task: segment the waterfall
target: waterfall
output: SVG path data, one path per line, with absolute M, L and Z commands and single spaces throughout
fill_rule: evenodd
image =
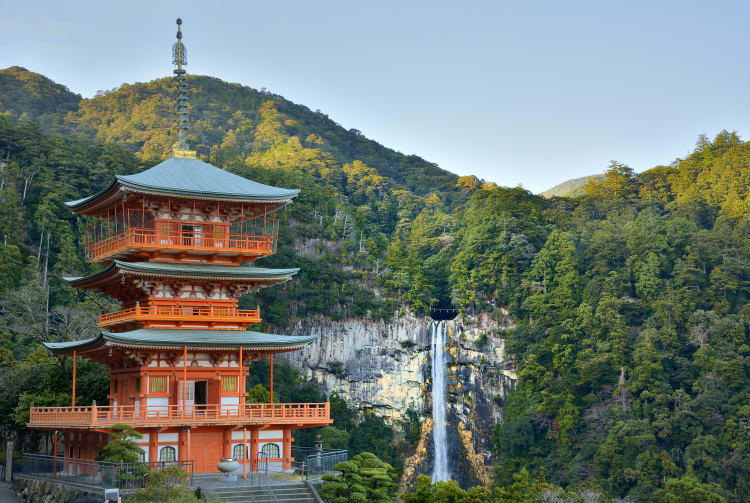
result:
M 450 479 L 448 464 L 446 425 L 446 410 L 445 355 L 446 321 L 435 321 L 431 323 L 430 329 L 432 352 L 432 414 L 434 423 L 433 430 L 434 454 L 434 467 L 432 477 L 433 482 Z

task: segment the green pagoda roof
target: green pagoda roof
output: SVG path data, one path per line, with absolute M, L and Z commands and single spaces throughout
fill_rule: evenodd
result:
M 228 172 L 195 158 L 172 157 L 142 172 L 131 175 L 117 175 L 114 181 L 108 187 L 96 194 L 85 198 L 64 203 L 69 207 L 76 210 L 102 199 L 121 188 L 135 192 L 219 200 L 231 200 L 251 202 L 275 202 L 288 203 L 299 194 L 299 190 L 279 188 L 259 183 Z
M 96 279 L 105 277 L 118 271 L 140 274 L 179 277 L 197 277 L 248 280 L 286 281 L 298 272 L 299 268 L 276 269 L 257 267 L 250 265 L 228 266 L 205 264 L 194 264 L 163 262 L 127 262 L 114 260 L 109 266 L 100 271 L 84 277 L 68 277 L 62 278 L 72 284 L 88 282 Z
M 315 340 L 317 336 L 291 336 L 271 334 L 241 330 L 203 330 L 173 329 L 141 329 L 132 331 L 117 333 L 102 331 L 97 337 L 83 340 L 57 343 L 47 342 L 43 345 L 53 353 L 66 353 L 76 350 L 94 350 L 108 343 L 118 346 L 153 348 L 181 349 L 186 346 L 190 349 L 198 349 L 209 348 L 216 349 L 223 348 L 232 349 L 241 347 L 248 350 L 281 351 L 289 351 L 302 348 Z

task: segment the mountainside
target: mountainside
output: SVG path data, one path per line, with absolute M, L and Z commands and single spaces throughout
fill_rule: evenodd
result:
M 56 83 L 41 75 L 27 70 L 21 67 L 15 66 L 0 70 L 0 114 L 11 117 L 37 121 L 47 129 L 52 130 L 59 128 L 63 118 L 68 112 L 76 110 L 81 99 L 80 95 L 70 92 L 67 87 Z
M 601 179 L 604 175 L 590 175 L 565 181 L 539 194 L 540 195 L 547 198 L 556 197 L 576 197 L 584 194 L 583 188 L 588 182 Z
M 246 162 L 256 167 L 277 168 L 293 167 L 310 172 L 331 169 L 359 160 L 393 182 L 395 187 L 407 189 L 419 195 L 429 195 L 435 191 L 450 202 L 458 193 L 454 185 L 458 177 L 418 157 L 401 154 L 364 137 L 356 130 L 346 130 L 325 115 L 289 101 L 280 96 L 210 77 L 188 75 L 191 130 L 189 134 L 191 147 L 207 160 L 219 166 Z M 116 142 L 134 152 L 148 164 L 154 164 L 165 157 L 175 140 L 173 125 L 176 88 L 173 78 L 165 78 L 146 83 L 126 84 L 115 90 L 99 94 L 91 99 L 82 99 L 42 76 L 18 67 L 0 70 L 1 97 L 0 113 L 18 117 L 22 109 L 30 119 L 59 114 L 65 123 L 55 131 L 81 134 L 107 142 Z
M 264 265 L 302 268 L 295 281 L 241 298 L 242 307 L 261 305 L 264 330 L 320 333 L 320 341 L 291 359 L 305 378 L 279 372 L 279 396 L 314 401 L 329 393 L 337 411 L 334 429 L 324 431 L 326 445 L 346 446 L 353 452 L 371 450 L 404 470 L 406 481 L 431 466 L 430 368 L 423 333 L 430 307 L 456 307 L 461 313 L 449 328 L 447 416 L 450 422 L 452 473 L 465 484 L 491 481 L 498 490 L 493 502 L 538 502 L 543 491 L 601 491 L 604 501 L 628 497 L 639 502 L 692 501 L 737 502 L 750 500 L 750 145 L 726 130 L 711 140 L 701 136 L 694 151 L 684 159 L 637 174 L 615 161 L 577 197 L 547 198 L 450 174 L 421 159 L 400 155 L 282 98 L 205 77 L 192 77 L 192 142 L 203 158 L 223 168 L 261 182 L 303 189 L 300 197 L 283 214 L 278 255 L 262 261 Z M 70 360 L 53 361 L 36 347 L 40 341 L 89 337 L 95 330 L 95 312 L 112 309 L 104 298 L 72 292 L 58 277 L 90 271 L 81 254 L 79 223 L 61 203 L 101 188 L 116 173 L 135 173 L 156 162 L 170 144 L 171 80 L 124 86 L 58 113 L 58 87 L 36 98 L 24 97 L 24 79 L 14 78 L 14 100 L 3 99 L 5 119 L 0 118 L 0 294 L 0 429 L 33 445 L 22 415 L 30 404 L 69 404 Z M 80 405 L 107 398 L 96 366 L 79 364 Z M 391 387 L 397 406 L 386 403 Z

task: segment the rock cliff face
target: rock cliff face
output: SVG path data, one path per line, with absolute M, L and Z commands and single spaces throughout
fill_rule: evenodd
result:
M 309 319 L 298 322 L 292 331 L 294 335 L 305 334 L 318 335 L 318 340 L 302 351 L 291 353 L 288 358 L 302 374 L 319 383 L 326 393 L 335 391 L 344 396 L 349 404 L 359 410 L 369 410 L 384 418 L 396 427 L 408 408 L 413 407 L 422 417 L 422 436 L 414 454 L 407 460 L 401 487 L 409 488 L 418 474 L 432 472 L 431 364 L 429 335 L 430 319 L 416 317 L 407 313 L 388 322 L 352 319 L 333 322 L 328 318 Z M 497 329 L 510 327 L 509 320 L 499 324 L 483 314 L 477 317 L 461 317 L 448 322 L 447 414 L 448 424 L 449 459 L 454 460 L 450 474 L 463 486 L 490 483 L 489 460 L 491 453 L 491 434 L 495 423 L 502 420 L 501 400 L 514 384 L 516 377 L 510 364 L 505 358 L 503 341 L 497 334 Z

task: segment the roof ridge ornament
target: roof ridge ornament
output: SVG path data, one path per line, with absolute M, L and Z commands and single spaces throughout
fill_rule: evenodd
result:
M 173 72 L 178 83 L 177 114 L 178 141 L 173 144 L 172 149 L 172 156 L 180 158 L 197 158 L 196 151 L 190 150 L 187 141 L 187 130 L 189 126 L 186 70 L 182 67 L 187 65 L 186 53 L 186 49 L 182 41 L 182 35 L 181 28 L 182 22 L 181 18 L 177 18 L 176 23 L 178 27 L 176 37 L 178 41 L 172 45 L 172 63 L 178 67 Z

